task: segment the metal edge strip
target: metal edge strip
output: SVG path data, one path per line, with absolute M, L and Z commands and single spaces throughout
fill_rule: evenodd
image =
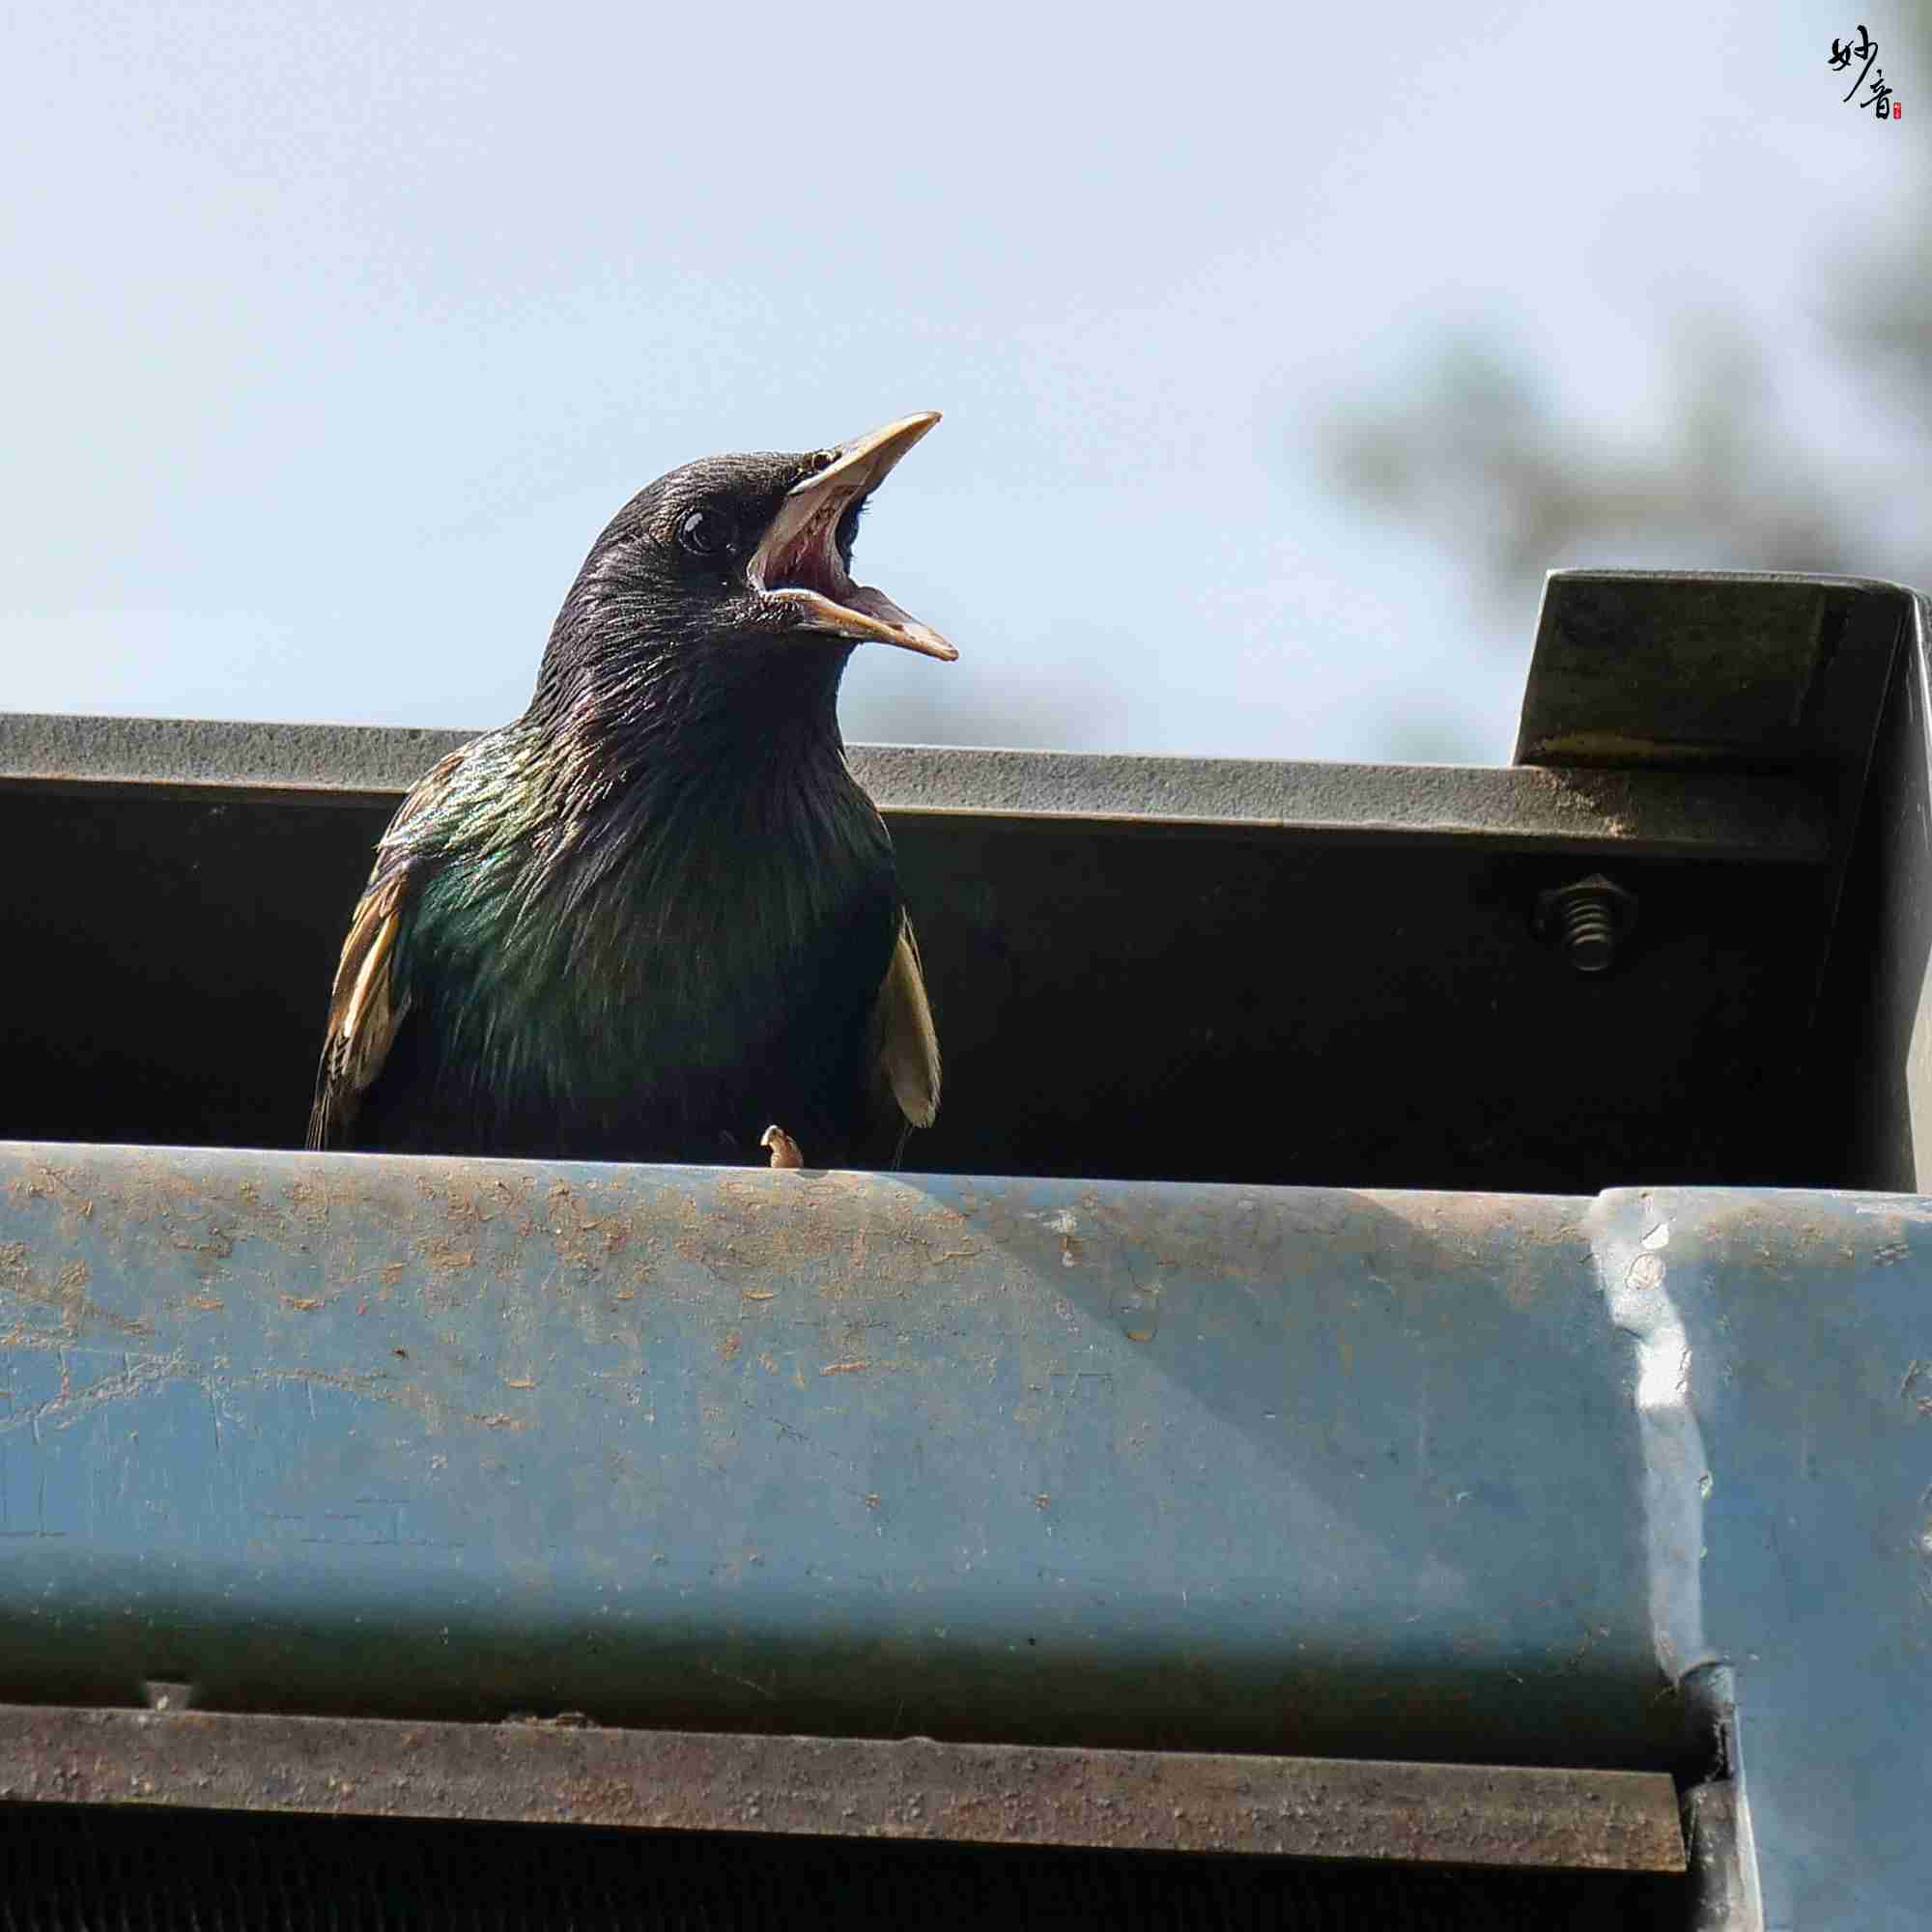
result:
M 1832 846 L 1833 818 L 1814 789 L 1799 781 L 1697 773 L 1379 765 L 947 748 L 851 746 L 850 765 L 883 810 L 895 816 L 966 817 L 1475 839 L 1522 847 L 1648 851 L 1751 861 L 1821 864 Z M 430 765 L 470 734 L 418 729 L 0 714 L 0 786 L 90 791 L 103 786 L 214 798 L 281 797 L 318 806 L 393 803 Z
M 1685 1854 L 1673 1779 L 1662 1773 L 1499 1767 L 837 1738 L 604 1729 L 559 1719 L 500 1724 L 0 1705 L 0 1800 L 789 1834 L 1638 1872 L 1683 1872 Z

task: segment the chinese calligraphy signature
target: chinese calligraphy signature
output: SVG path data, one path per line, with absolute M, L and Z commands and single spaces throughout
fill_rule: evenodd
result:
M 1828 64 L 1833 71 L 1846 71 L 1854 60 L 1863 60 L 1863 68 L 1842 99 L 1849 103 L 1870 75 L 1868 97 L 1859 102 L 1861 108 L 1871 108 L 1880 121 L 1899 118 L 1901 109 L 1891 99 L 1892 91 L 1884 79 L 1883 69 L 1873 70 L 1879 45 L 1870 37 L 1863 23 L 1859 23 L 1857 41 L 1848 40 L 1842 43 L 1834 36 Z

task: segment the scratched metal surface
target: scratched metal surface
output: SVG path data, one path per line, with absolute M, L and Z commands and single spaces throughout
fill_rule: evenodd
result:
M 0 1148 L 0 1694 L 28 1701 L 134 1701 L 142 1678 L 193 1681 L 201 1702 L 234 1708 L 465 1716 L 575 1708 L 612 1722 L 1620 1766 L 1740 1772 L 1746 1817 L 1744 1908 L 1712 1925 L 1918 1925 L 1932 1869 L 1920 1815 L 1932 1776 L 1932 1201 L 1911 1197 L 1692 1189 L 1547 1198 L 594 1167 L 17 1145 Z

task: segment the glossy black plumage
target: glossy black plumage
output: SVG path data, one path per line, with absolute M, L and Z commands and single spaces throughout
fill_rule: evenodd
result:
M 671 472 L 628 503 L 597 541 L 561 609 L 526 715 L 450 755 L 413 790 L 385 835 L 335 976 L 309 1144 L 603 1158 L 756 1159 L 766 1124 L 781 1125 L 814 1166 L 891 1159 L 909 1126 L 928 1124 L 938 1101 L 938 1053 L 887 828 L 846 767 L 835 713 L 838 682 L 855 642 L 870 639 L 951 657 L 945 640 L 848 576 L 851 538 L 864 498 L 935 418 L 918 416 L 827 452 L 714 459 Z

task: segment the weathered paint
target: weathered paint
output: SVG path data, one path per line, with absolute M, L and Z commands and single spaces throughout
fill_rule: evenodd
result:
M 1683 1729 L 1652 1644 L 1635 1494 L 1640 1449 L 1575 1203 L 1277 1190 L 16 1146 L 0 1152 L 6 1564 L 4 1692 L 130 1697 L 145 1677 L 194 1679 L 204 1703 L 467 1716 L 573 1706 L 613 1721 L 919 1731 L 993 1738 L 1662 1765 L 1682 1755 Z M 1574 1428 L 1595 1445 L 1588 1457 L 1506 1452 Z

